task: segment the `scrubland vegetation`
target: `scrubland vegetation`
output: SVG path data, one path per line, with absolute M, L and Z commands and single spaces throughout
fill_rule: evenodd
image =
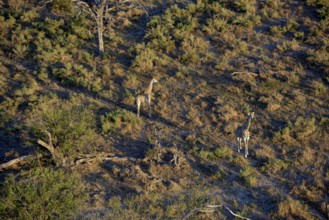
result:
M 209 212 L 199 212 L 194 210 L 211 205 L 224 205 L 240 218 L 261 219 L 329 219 L 329 2 L 325 0 L 306 0 L 294 1 L 272 0 L 263 1 L 229 0 L 153 0 L 142 6 L 134 4 L 110 11 L 112 19 L 104 21 L 104 53 L 99 53 L 95 20 L 83 12 L 79 12 L 70 0 L 53 0 L 46 5 L 34 0 L 9 0 L 0 2 L 0 165 L 30 155 L 20 162 L 8 167 L 0 166 L 0 219 L 180 219 L 187 216 L 191 219 L 234 219 L 233 215 L 225 207 Z M 136 116 L 135 95 L 145 87 L 154 76 L 158 81 L 153 87 L 152 118 L 147 117 L 147 106 L 143 104 L 141 117 Z M 249 158 L 244 158 L 244 149 L 239 154 L 235 130 L 245 122 L 249 112 L 256 112 L 250 128 Z

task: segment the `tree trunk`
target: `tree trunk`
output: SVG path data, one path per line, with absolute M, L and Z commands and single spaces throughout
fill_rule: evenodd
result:
M 104 53 L 104 42 L 103 37 L 104 27 L 103 16 L 104 12 L 105 4 L 99 7 L 97 11 L 97 24 L 98 40 L 98 45 L 99 51 L 100 53 Z

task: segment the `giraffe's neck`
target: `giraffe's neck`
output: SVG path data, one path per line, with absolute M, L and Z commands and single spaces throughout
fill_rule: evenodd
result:
M 249 130 L 251 123 L 252 118 L 250 117 L 249 117 L 247 122 L 246 129 L 247 130 Z
M 145 91 L 146 94 L 150 94 L 152 92 L 153 86 L 153 80 L 152 80 L 149 85 Z

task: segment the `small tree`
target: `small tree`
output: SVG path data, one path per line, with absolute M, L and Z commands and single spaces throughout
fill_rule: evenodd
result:
M 75 6 L 82 11 L 90 15 L 95 21 L 97 26 L 98 46 L 99 52 L 102 53 L 104 52 L 104 43 L 103 34 L 105 29 L 104 26 L 104 20 L 110 21 L 113 20 L 112 12 L 117 11 L 123 10 L 125 8 L 137 7 L 142 8 L 146 11 L 145 3 L 144 0 L 90 0 L 86 1 L 80 0 L 71 0 Z
M 109 16 L 109 0 L 97 0 L 89 1 L 89 5 L 86 1 L 75 0 L 71 1 L 81 10 L 87 13 L 88 14 L 96 21 L 98 38 L 98 46 L 99 52 L 103 53 L 104 51 L 104 42 L 103 38 L 104 28 L 104 18 L 108 18 Z

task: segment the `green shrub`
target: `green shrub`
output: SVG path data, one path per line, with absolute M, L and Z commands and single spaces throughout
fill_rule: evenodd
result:
M 101 83 L 102 79 L 98 77 L 96 77 L 95 80 L 92 81 L 88 87 L 88 91 L 89 90 L 93 92 L 100 92 L 102 89 L 103 88 Z
M 8 17 L 10 18 L 5 18 L 4 16 L 0 16 L 0 36 L 3 37 L 8 33 L 10 29 L 14 27 L 16 23 L 16 19 L 14 17 L 10 16 Z
M 26 12 L 21 16 L 21 19 L 23 22 L 30 23 L 40 17 L 39 12 L 38 14 L 37 10 L 30 10 Z
M 235 0 L 233 4 L 235 9 L 239 12 L 245 12 L 249 14 L 250 13 L 255 13 L 256 9 L 256 1 L 254 0 Z
M 55 20 L 57 19 L 52 19 L 47 17 L 45 20 L 45 24 L 44 27 L 46 32 L 49 36 L 53 37 L 64 34 L 64 29 L 63 31 L 64 25 L 64 21 L 63 19 Z
M 314 80 L 311 85 L 311 86 L 313 89 L 313 94 L 316 96 L 321 96 L 327 94 L 327 88 L 325 84 L 320 81 L 316 81 Z
M 69 26 L 73 34 L 74 34 L 80 38 L 84 40 L 90 40 L 94 38 L 94 36 L 92 32 L 87 28 L 89 25 L 87 21 L 88 21 L 88 19 L 84 19 L 83 16 L 79 16 L 77 20 L 77 18 L 71 20 L 70 22 L 70 26 Z
M 261 171 L 271 175 L 271 174 L 275 174 L 279 172 L 280 171 L 287 169 L 289 164 L 284 161 L 280 159 L 272 159 L 266 164 L 262 167 L 261 166 Z
M 29 171 L 22 171 L 17 179 L 12 175 L 8 176 L 2 185 L 0 196 L 0 218 L 5 219 L 65 219 L 74 217 L 77 214 L 83 203 L 86 195 L 83 191 L 82 184 L 76 176 L 61 170 L 54 170 L 50 168 L 41 168 L 35 168 Z
M 142 123 L 142 119 L 135 114 L 129 111 L 120 109 L 107 113 L 100 118 L 101 122 L 101 127 L 103 135 L 104 134 L 109 134 L 115 130 L 115 129 L 119 129 L 124 127 L 129 129 L 130 128 L 139 128 Z
M 316 50 L 310 49 L 308 52 L 308 57 L 307 59 L 310 63 L 311 64 L 318 66 L 325 65 L 325 66 L 329 66 L 329 59 L 328 54 L 329 54 L 326 47 L 321 47 L 320 49 Z
M 15 47 L 14 45 L 13 51 L 17 58 L 23 58 L 27 55 L 28 51 L 28 47 L 27 45 L 19 44 L 15 44 Z
M 247 166 L 247 167 L 241 170 L 240 171 L 240 177 L 244 180 L 247 185 L 253 187 L 257 186 L 258 181 L 257 180 L 257 174 L 253 167 L 249 166 Z
M 284 34 L 285 32 L 286 34 L 286 27 L 284 27 L 280 25 L 274 25 L 270 27 L 270 33 L 275 36 L 280 36 Z
M 329 135 L 329 117 L 322 117 L 319 124 L 319 131 L 320 135 L 324 136 L 325 135 Z
M 157 52 L 155 50 L 144 44 L 140 44 L 135 47 L 136 54 L 137 54 L 133 63 L 133 65 L 137 71 L 142 71 L 144 72 L 153 69 L 155 62 L 158 58 L 157 56 Z
M 286 26 L 287 27 L 287 31 L 294 32 L 297 30 L 300 25 L 299 24 L 296 20 L 297 19 L 291 18 L 289 19 L 288 20 Z
M 52 9 L 62 11 L 70 12 L 72 10 L 73 6 L 73 2 L 70 0 L 55 0 L 51 2 Z
M 217 32 L 221 32 L 225 30 L 227 27 L 227 19 L 225 18 L 219 18 L 215 17 L 207 20 L 207 25 L 202 29 L 205 31 L 209 34 L 216 34 Z
M 181 41 L 188 37 L 192 32 L 192 31 L 198 27 L 198 21 L 196 17 L 192 17 L 190 16 L 185 19 L 180 21 L 179 22 L 173 30 L 173 34 L 176 40 Z
M 205 161 L 210 160 L 216 160 L 216 158 L 213 152 L 202 149 L 199 153 L 200 158 Z
M 264 83 L 263 81 L 260 85 L 261 88 L 263 93 L 267 94 L 271 94 L 275 92 L 279 91 L 284 87 L 282 83 L 278 80 L 273 78 L 271 78 L 267 79 Z
M 309 211 L 308 206 L 297 200 L 293 199 L 289 197 L 289 198 L 284 200 L 279 203 L 278 204 L 278 209 L 276 214 L 281 218 L 284 219 L 313 219 L 314 217 Z
M 322 70 L 323 74 L 323 79 L 325 79 L 328 83 L 329 81 L 329 54 L 327 48 L 328 47 L 322 46 L 321 48 L 316 50 L 312 49 L 308 50 L 308 55 L 307 60 L 309 64 L 317 70 Z
M 260 24 L 260 17 L 258 16 L 253 16 L 245 14 L 244 14 L 235 17 L 232 23 L 243 27 L 246 27 L 250 28 L 258 24 Z
M 23 0 L 8 0 L 7 3 L 9 7 L 11 10 L 11 12 L 12 14 L 21 13 L 22 9 L 23 11 L 25 1 Z
M 4 75 L 0 75 L 0 95 L 2 95 L 6 92 L 7 88 L 7 80 L 5 76 Z
M 231 160 L 233 156 L 233 152 L 231 148 L 225 147 L 218 147 L 214 152 L 215 156 L 218 156 L 216 157 L 221 158 Z
M 182 42 L 180 49 L 183 53 L 183 55 L 179 58 L 183 61 L 187 63 L 192 63 L 196 64 L 201 62 L 201 55 L 206 53 L 209 47 L 209 42 L 203 39 L 204 38 L 197 37 L 193 35 L 188 36 L 190 37 L 185 38 Z
M 61 67 L 52 67 L 51 69 L 51 73 L 55 75 L 64 85 L 69 86 L 78 86 L 86 88 L 91 91 L 95 92 L 99 92 L 102 88 L 102 82 L 101 78 L 95 76 L 96 71 L 96 67 L 92 70 L 88 70 L 88 69 L 89 68 L 79 64 L 68 62 L 63 66 Z

